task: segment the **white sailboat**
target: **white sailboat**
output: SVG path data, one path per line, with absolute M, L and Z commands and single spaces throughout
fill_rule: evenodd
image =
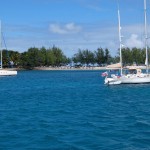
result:
M 148 68 L 149 68 L 148 63 L 148 56 L 147 39 L 148 39 L 147 34 L 147 22 L 146 5 L 146 0 L 144 0 L 144 13 L 145 19 L 144 17 L 145 21 L 145 40 L 146 56 L 146 73 L 142 73 L 142 72 L 141 68 L 137 66 L 133 68 L 134 67 L 130 68 L 129 67 L 129 72 L 131 69 L 131 72 L 127 74 L 126 75 L 122 73 L 123 68 L 122 65 L 122 41 L 121 36 L 122 38 L 121 33 L 120 20 L 120 16 L 119 7 L 118 10 L 118 14 L 119 30 L 119 34 L 120 50 L 120 76 L 114 75 L 116 74 L 111 74 L 110 77 L 106 76 L 105 79 L 105 84 L 135 84 L 146 83 L 150 83 L 150 76 Z
M 11 70 L 9 70 L 3 69 L 3 64 L 2 57 L 3 59 L 2 54 L 2 33 L 1 20 L 0 23 L 0 46 L 1 56 L 0 60 L 1 58 L 0 72 L 0 76 L 8 76 L 17 75 L 17 71 Z

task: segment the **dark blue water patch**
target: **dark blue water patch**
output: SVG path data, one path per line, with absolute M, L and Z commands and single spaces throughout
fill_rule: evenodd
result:
M 101 77 L 101 71 L 20 71 L 16 77 L 6 77 L 0 78 L 0 86 L 1 84 L 0 93 L 1 93 L 0 100 L 0 149 L 20 149 L 47 149 L 78 150 L 89 150 L 93 149 L 108 150 L 119 149 L 127 150 L 150 149 L 150 91 L 150 84 L 109 86 L 104 85 L 104 78 Z

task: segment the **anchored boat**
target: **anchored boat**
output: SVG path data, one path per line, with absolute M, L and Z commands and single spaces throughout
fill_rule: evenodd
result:
M 104 83 L 107 84 L 111 85 L 116 84 L 135 84 L 146 83 L 150 83 L 149 64 L 148 66 L 148 53 L 147 38 L 148 40 L 147 31 L 147 21 L 146 4 L 146 0 L 144 0 L 144 14 L 145 18 L 144 16 L 145 22 L 145 41 L 146 55 L 146 59 L 145 63 L 146 67 L 146 73 L 143 73 L 141 68 L 137 66 L 136 68 L 128 68 L 128 73 L 123 74 L 122 57 L 122 44 L 123 46 L 122 41 L 121 31 L 120 20 L 120 15 L 119 6 L 118 9 L 118 17 L 119 31 L 119 35 L 120 51 L 120 61 L 119 65 L 120 74 L 119 76 L 115 74 L 110 73 L 110 75 L 105 77 Z

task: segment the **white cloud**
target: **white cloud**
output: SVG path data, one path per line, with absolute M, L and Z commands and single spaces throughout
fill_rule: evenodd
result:
M 132 34 L 129 39 L 126 40 L 125 45 L 126 46 L 131 48 L 135 47 L 139 48 L 143 47 L 143 43 L 139 38 L 137 34 Z
M 51 32 L 59 34 L 64 34 L 77 33 L 81 31 L 81 26 L 76 25 L 73 23 L 67 23 L 69 24 L 62 25 L 62 26 L 58 24 L 50 24 L 49 29 Z
M 50 27 L 50 31 L 54 33 L 62 34 L 66 34 L 67 33 L 65 29 L 61 28 L 59 25 L 55 24 L 51 24 Z
M 107 48 L 109 49 L 112 56 L 117 55 L 117 51 L 119 47 L 118 31 L 118 27 L 117 24 L 105 24 L 105 26 L 100 24 L 93 23 L 85 24 L 77 24 L 73 23 L 59 24 L 51 23 L 53 24 L 48 24 L 45 26 L 35 26 L 37 25 L 31 26 L 25 26 L 21 27 L 17 26 L 16 28 L 11 26 L 7 26 L 6 42 L 7 46 L 9 49 L 20 50 L 26 50 L 30 47 L 32 46 L 39 47 L 45 46 L 46 47 L 50 47 L 54 45 L 55 45 L 62 49 L 65 55 L 66 55 L 70 57 L 71 56 L 80 49 L 88 49 L 93 51 L 97 49 L 98 47 Z M 137 25 L 127 25 L 122 27 L 122 33 L 123 37 L 122 40 L 124 45 L 131 48 L 134 47 L 138 47 L 140 48 L 144 46 L 143 41 L 144 41 L 143 26 L 139 25 L 135 24 Z M 142 27 L 139 30 L 138 26 Z

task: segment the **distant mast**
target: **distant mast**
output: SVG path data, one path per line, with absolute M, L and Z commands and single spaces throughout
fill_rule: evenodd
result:
M 149 73 L 148 66 L 149 68 L 148 61 L 148 54 L 147 41 L 148 37 L 147 36 L 147 12 L 146 8 L 147 10 L 146 5 L 146 0 L 144 0 L 144 12 L 145 26 L 145 41 L 146 55 L 146 63 L 145 61 L 146 65 L 146 71 L 147 75 Z
M 0 69 L 2 69 L 2 64 L 3 66 L 2 61 L 2 30 L 1 19 L 0 22 L 0 45 L 1 57 L 1 64 Z
M 119 38 L 120 52 L 120 58 L 121 72 L 121 77 L 122 75 L 122 43 L 121 34 L 121 30 L 120 19 L 120 15 L 119 6 L 119 2 L 118 4 L 118 22 L 119 34 Z

